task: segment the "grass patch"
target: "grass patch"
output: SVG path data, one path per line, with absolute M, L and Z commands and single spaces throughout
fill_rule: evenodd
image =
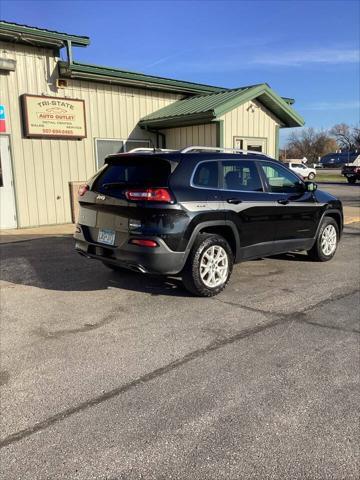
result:
M 347 179 L 342 175 L 338 172 L 334 172 L 334 173 L 327 171 L 326 172 L 322 172 L 319 170 L 317 170 L 317 173 L 315 178 L 315 182 L 328 182 L 343 183 L 347 183 Z

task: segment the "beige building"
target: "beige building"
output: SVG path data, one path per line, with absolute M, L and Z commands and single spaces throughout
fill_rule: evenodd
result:
M 128 151 L 135 147 L 154 146 L 178 149 L 189 145 L 232 147 L 262 151 L 274 157 L 278 156 L 279 128 L 303 126 L 303 120 L 292 107 L 294 100 L 281 97 L 266 84 L 231 89 L 170 79 L 80 63 L 73 59 L 72 47 L 87 47 L 89 38 L 4 22 L 0 22 L 0 141 L 1 163 L 0 194 L 0 228 L 14 228 L 72 222 L 71 185 L 75 182 L 83 182 L 94 174 L 109 153 Z M 60 60 L 60 49 L 66 52 L 67 61 Z

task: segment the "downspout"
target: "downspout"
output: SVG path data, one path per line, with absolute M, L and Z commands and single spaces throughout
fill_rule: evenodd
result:
M 142 127 L 141 128 L 150 133 L 152 133 L 156 135 L 156 148 L 162 148 L 166 148 L 166 135 L 162 133 L 157 130 L 153 130 L 149 128 L 146 126 Z M 160 147 L 159 142 L 160 137 L 162 137 L 162 143 L 161 141 L 162 146 Z
M 72 65 L 73 61 L 72 46 L 72 42 L 70 40 L 66 40 L 66 46 L 67 58 L 67 62 L 68 66 Z

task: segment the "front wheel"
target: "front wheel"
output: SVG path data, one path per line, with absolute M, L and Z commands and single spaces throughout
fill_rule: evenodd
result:
M 309 172 L 308 178 L 309 180 L 313 180 L 315 177 L 315 175 L 312 171 L 310 174 Z
M 319 261 L 323 262 L 331 260 L 335 254 L 337 247 L 339 239 L 339 230 L 338 226 L 336 222 L 333 218 L 329 217 L 325 217 L 321 225 L 314 245 L 311 250 L 308 251 L 309 256 L 315 261 Z
M 354 176 L 350 177 L 347 177 L 347 179 L 348 183 L 353 184 L 357 183 L 356 182 L 356 177 Z
M 185 288 L 197 296 L 209 297 L 214 296 L 221 292 L 225 287 L 232 273 L 233 261 L 233 253 L 227 241 L 219 235 L 211 234 L 200 234 L 196 240 L 194 245 L 189 255 L 182 277 Z

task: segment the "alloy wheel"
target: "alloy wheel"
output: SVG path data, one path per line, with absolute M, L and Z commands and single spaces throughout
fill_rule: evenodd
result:
M 224 248 L 219 245 L 213 245 L 206 250 L 202 256 L 200 263 L 200 276 L 202 281 L 206 287 L 210 288 L 214 288 L 219 286 L 226 282 L 228 276 L 229 266 L 228 257 L 227 253 Z
M 332 224 L 328 224 L 325 228 L 322 233 L 321 238 L 321 249 L 324 255 L 329 256 L 335 251 L 337 244 L 337 233 L 335 228 Z

